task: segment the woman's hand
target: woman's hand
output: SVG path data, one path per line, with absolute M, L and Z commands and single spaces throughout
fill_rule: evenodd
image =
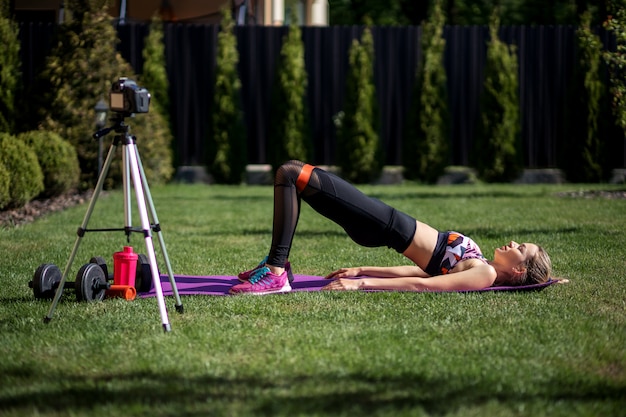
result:
M 325 277 L 326 279 L 347 278 L 355 277 L 360 275 L 361 273 L 361 268 L 351 267 L 353 268 L 341 268 L 330 273 Z
M 360 289 L 361 281 L 360 279 L 340 278 L 333 281 L 322 288 L 322 290 L 352 291 Z

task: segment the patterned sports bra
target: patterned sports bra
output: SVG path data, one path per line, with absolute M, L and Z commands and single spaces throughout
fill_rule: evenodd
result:
M 457 232 L 449 231 L 447 232 L 439 232 L 437 244 L 430 261 L 425 271 L 432 276 L 447 274 L 452 269 L 461 261 L 469 259 L 478 259 L 485 263 L 489 262 L 483 255 L 478 245 L 472 239 Z

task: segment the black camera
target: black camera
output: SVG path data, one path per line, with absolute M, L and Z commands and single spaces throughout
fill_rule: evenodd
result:
M 136 113 L 147 113 L 149 109 L 150 95 L 147 89 L 137 86 L 136 82 L 125 77 L 121 77 L 119 80 L 113 83 L 110 92 L 110 109 L 115 112 L 131 114 Z

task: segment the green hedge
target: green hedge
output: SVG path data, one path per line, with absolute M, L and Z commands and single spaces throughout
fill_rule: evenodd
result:
M 16 208 L 21 207 L 38 195 L 44 190 L 43 174 L 36 155 L 34 151 L 25 143 L 14 136 L 4 133 L 0 133 L 0 163 L 9 172 L 10 182 L 9 180 L 8 200 L 2 208 Z
M 10 173 L 1 161 L 0 164 L 0 210 L 4 208 L 10 201 Z
M 40 196 L 48 197 L 60 195 L 76 187 L 79 183 L 80 171 L 77 155 L 73 146 L 59 135 L 53 132 L 41 131 L 32 131 L 20 134 L 18 138 L 25 142 L 35 152 L 44 177 L 44 190 Z

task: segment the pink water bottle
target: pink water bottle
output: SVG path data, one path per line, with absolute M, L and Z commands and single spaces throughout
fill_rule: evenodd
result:
M 137 254 L 133 252 L 133 248 L 129 246 L 125 246 L 121 252 L 117 252 L 113 254 L 114 266 L 114 285 L 125 285 L 135 287 L 135 282 L 136 268 L 138 256 Z

